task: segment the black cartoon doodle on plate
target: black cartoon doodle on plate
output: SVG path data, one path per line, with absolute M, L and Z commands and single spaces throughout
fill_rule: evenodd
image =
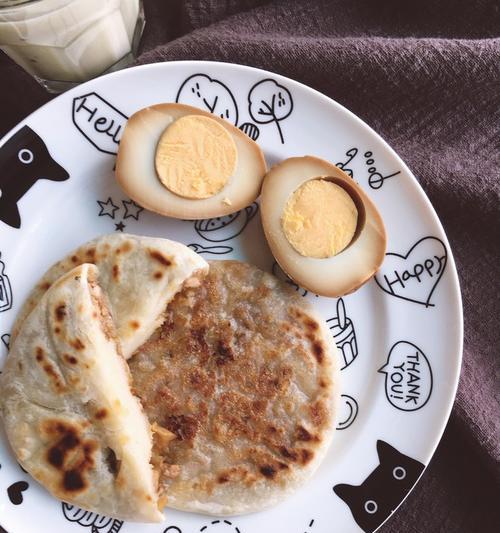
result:
M 187 246 L 199 254 L 214 255 L 222 255 L 230 253 L 233 251 L 233 248 L 228 246 L 210 246 L 206 247 L 200 244 L 192 243 Z
M 346 429 L 352 425 L 356 418 L 359 410 L 357 401 L 353 397 L 346 394 L 342 394 L 341 397 L 344 408 L 341 415 L 338 416 L 340 420 L 337 424 L 336 430 L 342 430 Z
M 0 167 L 2 171 L 0 178 L 0 220 L 8 225 L 17 229 L 21 227 L 21 218 L 17 203 L 31 188 L 38 180 L 45 179 L 51 181 L 64 181 L 68 179 L 70 174 L 53 159 L 41 137 L 28 126 L 24 126 L 11 137 L 0 149 Z
M 385 375 L 385 391 L 388 401 L 396 408 L 402 411 L 415 411 L 421 409 L 428 401 L 431 395 L 433 386 L 433 378 L 430 363 L 421 349 L 408 341 L 399 341 L 391 348 L 386 364 L 377 371 Z
M 108 196 L 107 200 L 96 200 L 99 207 L 98 217 L 108 217 L 114 220 L 122 217 L 122 219 L 115 223 L 115 231 L 123 232 L 127 225 L 122 222 L 128 218 L 132 218 L 138 221 L 141 213 L 145 210 L 133 201 L 131 200 L 122 200 L 121 202 L 123 206 L 123 216 L 120 207 L 114 203 L 112 198 Z
M 239 211 L 225 216 L 201 220 L 197 220 L 194 225 L 195 229 L 199 236 L 208 241 L 213 242 L 222 242 L 230 240 L 241 234 L 248 224 L 256 214 L 258 210 L 258 204 L 255 202 Z
M 236 126 L 238 123 L 238 109 L 236 101 L 230 90 L 224 83 L 205 74 L 194 74 L 186 79 L 182 84 L 176 96 L 176 102 L 194 106 L 205 109 L 214 114 L 231 122 Z
M 251 89 L 248 96 L 249 112 L 252 119 L 259 124 L 264 124 L 275 123 L 280 137 L 281 143 L 284 144 L 284 139 L 281 127 L 280 122 L 287 118 L 293 111 L 293 102 L 291 94 L 289 90 L 272 79 L 264 79 L 254 85 Z
M 1 259 L 1 251 L 0 253 L 0 312 L 4 312 L 11 309 L 13 303 L 13 299 L 12 290 L 9 278 L 5 272 L 5 263 Z
M 7 492 L 9 499 L 13 505 L 19 505 L 23 503 L 23 492 L 29 488 L 29 484 L 24 481 L 18 481 L 8 487 Z
M 1 337 L 2 344 L 9 350 L 10 348 L 10 334 L 3 334 Z
M 182 531 L 179 527 L 175 526 L 170 526 L 166 528 L 163 533 L 182 533 Z
M 274 276 L 278 278 L 279 280 L 289 284 L 292 288 L 298 292 L 303 296 L 307 295 L 309 291 L 301 287 L 290 278 L 282 269 L 276 261 L 274 261 L 271 270 Z
M 104 216 L 108 216 L 113 219 L 115 219 L 115 214 L 120 208 L 114 204 L 112 198 L 108 197 L 109 198 L 105 201 L 96 200 L 99 206 L 100 210 L 98 214 L 99 217 Z
M 311 519 L 308 525 L 308 528 L 312 528 L 314 524 L 314 519 Z M 304 533 L 309 533 L 309 531 L 305 531 Z
M 124 522 L 116 519 L 110 518 L 88 511 L 86 511 L 70 504 L 62 503 L 62 509 L 64 517 L 69 521 L 77 523 L 82 526 L 90 528 L 90 533 L 118 533 L 121 529 Z
M 8 533 L 1 525 L 0 527 L 0 533 Z
M 418 461 L 401 453 L 385 441 L 377 440 L 377 452 L 379 460 L 379 464 L 359 486 L 344 484 L 334 485 L 333 490 L 349 507 L 356 522 L 363 531 L 372 532 L 387 519 L 401 502 L 419 478 L 424 469 L 424 465 Z
M 226 519 L 227 520 L 215 520 L 211 521 L 209 525 L 206 525 L 200 528 L 200 533 L 206 532 L 207 533 L 242 533 L 241 530 L 230 521 Z
M 247 135 L 253 140 L 256 141 L 258 138 L 260 134 L 260 130 L 259 129 L 255 124 L 247 122 L 243 124 L 238 128 L 242 131 Z
M 345 172 L 352 178 L 353 178 L 353 173 L 352 169 L 349 168 L 345 165 L 347 165 L 355 158 L 358 153 L 358 148 L 354 147 L 348 150 L 347 150 L 345 154 L 348 158 L 346 161 L 342 162 L 337 162 L 335 165 L 339 168 Z
M 443 242 L 435 237 L 424 237 L 415 243 L 410 249 L 406 255 L 395 253 L 387 253 L 383 265 L 375 277 L 375 281 L 383 291 L 395 297 L 429 307 L 435 306 L 431 302 L 431 298 L 444 272 L 447 262 L 447 251 Z
M 140 206 L 132 200 L 126 201 L 128 200 L 122 200 L 122 204 L 125 210 L 123 219 L 132 218 L 138 221 L 140 213 L 144 212 L 144 208 Z
M 400 174 L 402 171 L 397 171 L 388 175 L 383 176 L 377 169 L 374 165 L 375 161 L 373 158 L 373 153 L 370 151 L 366 151 L 364 155 L 366 160 L 365 162 L 368 167 L 368 171 L 369 175 L 368 182 L 369 186 L 373 189 L 380 189 L 383 185 L 385 180 L 386 180 Z
M 336 308 L 337 316 L 331 318 L 326 321 L 334 337 L 335 342 L 342 355 L 344 363 L 340 370 L 343 370 L 346 368 L 354 361 L 358 354 L 358 349 L 355 329 L 352 320 L 346 316 L 345 305 L 343 300 L 341 297 L 337 302 Z
M 120 139 L 126 122 L 128 117 L 96 93 L 92 92 L 73 99 L 72 110 L 72 119 L 75 126 L 92 145 L 101 152 L 113 155 L 117 153 Z

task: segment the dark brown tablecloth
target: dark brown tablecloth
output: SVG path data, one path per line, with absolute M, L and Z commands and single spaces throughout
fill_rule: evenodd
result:
M 500 531 L 499 340 L 500 157 L 500 4 L 494 0 L 423 0 L 419 2 L 344 0 L 321 1 L 307 0 L 264 1 L 260 0 L 145 0 L 147 23 L 140 62 L 192 59 L 221 60 L 261 67 L 293 78 L 326 93 L 361 117 L 390 143 L 414 171 L 439 214 L 451 243 L 461 280 L 465 317 L 465 339 L 464 360 L 457 400 L 442 442 L 418 486 L 391 520 L 383 528 L 384 533 L 443 532 L 455 533 Z M 2 54 L 0 58 L 1 135 L 51 97 Z

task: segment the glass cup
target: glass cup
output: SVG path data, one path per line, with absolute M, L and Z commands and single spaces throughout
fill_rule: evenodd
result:
M 0 0 L 0 48 L 50 92 L 61 92 L 82 82 L 102 74 L 120 69 L 131 63 L 135 57 L 145 23 L 142 0 Z

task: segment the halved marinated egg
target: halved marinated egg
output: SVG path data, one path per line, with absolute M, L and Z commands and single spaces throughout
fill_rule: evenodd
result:
M 290 278 L 303 287 L 321 295 L 335 297 L 344 295 L 354 291 L 372 277 L 383 261 L 386 249 L 386 233 L 382 219 L 375 206 L 359 186 L 346 174 L 333 164 L 313 156 L 289 158 L 273 167 L 264 178 L 261 201 L 261 215 L 265 234 L 272 252 L 281 268 Z
M 244 133 L 225 120 L 197 108 L 181 104 L 165 103 L 144 108 L 131 116 L 126 125 L 121 139 L 116 164 L 116 177 L 123 190 L 138 204 L 160 214 L 182 219 L 200 219 L 222 216 L 235 212 L 252 203 L 260 193 L 262 181 L 266 171 L 266 163 L 260 147 Z

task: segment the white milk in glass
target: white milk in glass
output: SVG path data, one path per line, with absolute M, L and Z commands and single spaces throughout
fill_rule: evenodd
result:
M 66 82 L 70 85 L 90 79 L 108 70 L 114 66 L 118 68 L 133 58 L 144 23 L 141 0 L 0 0 L 0 48 L 27 71 L 51 89 L 51 82 Z

